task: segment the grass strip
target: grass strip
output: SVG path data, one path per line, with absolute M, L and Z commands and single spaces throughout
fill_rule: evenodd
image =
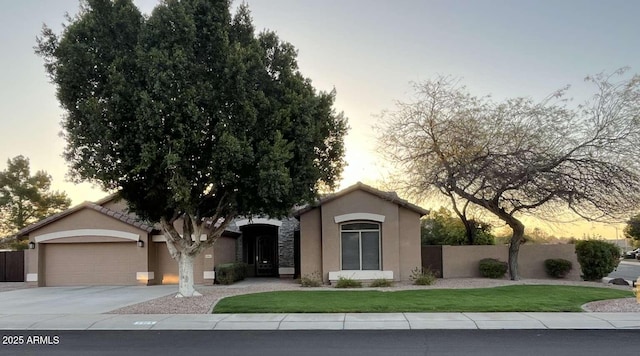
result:
M 632 292 L 619 289 L 573 286 L 537 285 L 520 285 L 490 288 L 468 289 L 439 289 L 392 291 L 281 291 L 250 294 L 223 298 L 214 308 L 213 313 L 370 313 L 411 312 L 580 312 L 583 304 L 594 301 L 629 297 L 633 296 Z

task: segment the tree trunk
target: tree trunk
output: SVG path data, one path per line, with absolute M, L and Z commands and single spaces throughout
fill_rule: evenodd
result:
M 178 293 L 176 297 L 186 297 L 201 296 L 201 294 L 196 291 L 194 287 L 194 266 L 195 256 L 184 253 L 179 253 L 178 257 L 179 273 L 179 286 Z
M 467 240 L 468 245 L 474 245 L 475 239 L 475 226 L 470 221 L 465 218 L 463 218 L 463 223 L 465 227 L 466 234 Z
M 184 226 L 186 233 L 181 236 L 175 228 L 172 222 L 161 219 L 161 223 L 167 239 L 166 243 L 170 256 L 178 262 L 179 278 L 178 293 L 175 297 L 187 297 L 200 296 L 201 294 L 196 291 L 194 285 L 194 263 L 196 256 L 202 251 L 198 233 L 197 241 L 191 237 L 193 229 L 187 225 Z M 193 221 L 188 215 L 185 220 L 189 222 Z M 196 229 L 199 234 L 200 229 Z
M 518 257 L 520 245 L 523 243 L 524 231 L 524 225 L 518 220 L 512 217 L 508 223 L 512 229 L 512 237 L 510 241 L 509 248 L 509 262 L 508 260 L 510 279 L 513 280 L 518 280 L 520 279 L 518 271 Z

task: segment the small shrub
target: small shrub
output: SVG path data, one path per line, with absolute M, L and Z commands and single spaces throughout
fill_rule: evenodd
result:
M 434 284 L 436 280 L 436 276 L 431 270 L 420 267 L 417 267 L 413 269 L 409 278 L 413 283 L 415 285 L 430 285 Z
M 358 288 L 362 287 L 362 282 L 355 280 L 350 278 L 340 277 L 336 284 L 335 288 Z
M 582 275 L 582 279 L 589 281 L 599 280 L 606 276 L 610 273 L 615 270 L 618 265 L 620 252 L 617 246 L 609 242 L 598 240 L 584 240 L 577 241 L 575 247 L 578 260 L 581 267 Z
M 544 261 L 544 265 L 546 273 L 551 277 L 558 278 L 564 278 L 572 268 L 572 264 L 570 261 L 563 259 L 548 259 Z
M 373 280 L 370 284 L 370 287 L 391 287 L 393 283 L 391 280 L 380 278 L 381 279 L 377 279 Z
M 14 241 L 9 244 L 10 248 L 14 251 L 18 251 L 27 250 L 28 248 L 28 246 L 29 240 L 21 240 L 17 241 Z
M 304 276 L 300 279 L 300 283 L 302 287 L 320 287 L 322 284 L 322 279 L 320 276 L 319 272 L 315 272 L 310 275 L 306 275 Z
M 508 267 L 507 263 L 493 258 L 485 258 L 480 261 L 479 267 L 480 273 L 483 277 L 496 279 L 499 278 L 503 278 L 507 271 Z
M 216 275 L 216 280 L 219 284 L 228 285 L 233 283 L 237 281 L 245 279 L 247 274 L 247 264 L 240 262 L 236 262 L 232 263 L 229 263 L 217 265 L 215 269 Z

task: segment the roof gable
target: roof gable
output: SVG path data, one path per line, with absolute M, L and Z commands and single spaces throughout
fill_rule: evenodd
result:
M 109 209 L 97 204 L 90 202 L 84 202 L 84 203 L 48 217 L 18 231 L 15 236 L 19 237 L 27 235 L 32 232 L 52 223 L 62 219 L 84 209 L 92 209 L 104 215 L 120 221 L 140 229 L 147 232 L 151 232 L 155 229 L 148 224 L 130 215 Z
M 405 200 L 400 198 L 395 192 L 386 192 L 382 191 L 360 182 L 359 182 L 343 190 L 333 194 L 328 195 L 319 199 L 316 203 L 308 205 L 294 212 L 293 216 L 298 217 L 324 204 L 343 197 L 355 191 L 363 191 L 378 197 L 384 200 L 398 205 L 415 212 L 421 215 L 425 215 L 429 213 L 429 211 Z

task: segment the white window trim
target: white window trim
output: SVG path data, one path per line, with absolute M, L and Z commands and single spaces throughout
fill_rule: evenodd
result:
M 237 220 L 236 222 L 236 226 L 239 227 L 256 224 L 262 224 L 275 226 L 280 227 L 282 226 L 282 221 L 274 219 L 262 218 L 254 218 L 250 219 L 245 219 Z
M 35 242 L 39 243 L 51 240 L 58 239 L 76 237 L 83 237 L 92 236 L 120 238 L 125 240 L 138 241 L 141 235 L 122 231 L 102 229 L 78 229 L 76 230 L 68 230 L 56 232 L 40 235 L 35 237 Z
M 369 221 L 349 221 L 340 225 L 340 269 L 343 270 L 343 266 L 342 265 L 343 261 L 342 254 L 342 232 L 358 232 L 359 252 L 359 262 L 360 270 L 347 270 L 350 271 L 382 271 L 382 238 L 381 234 L 382 230 L 382 227 L 380 223 L 378 223 L 378 229 L 345 230 L 342 229 L 343 225 L 347 224 L 360 223 L 372 223 Z M 379 261 L 378 259 L 379 269 L 377 270 L 362 270 L 362 232 L 372 232 L 374 231 L 378 232 L 378 242 L 379 244 L 378 249 L 378 253 Z
M 343 270 L 339 271 L 329 271 L 329 281 L 336 281 L 341 278 L 347 278 L 357 280 L 369 280 L 382 279 L 393 280 L 393 271 L 377 270 Z
M 334 223 L 340 223 L 348 221 L 355 221 L 360 220 L 373 221 L 381 223 L 385 222 L 385 215 L 374 214 L 370 213 L 364 213 L 361 212 L 357 213 L 353 213 L 334 216 Z

